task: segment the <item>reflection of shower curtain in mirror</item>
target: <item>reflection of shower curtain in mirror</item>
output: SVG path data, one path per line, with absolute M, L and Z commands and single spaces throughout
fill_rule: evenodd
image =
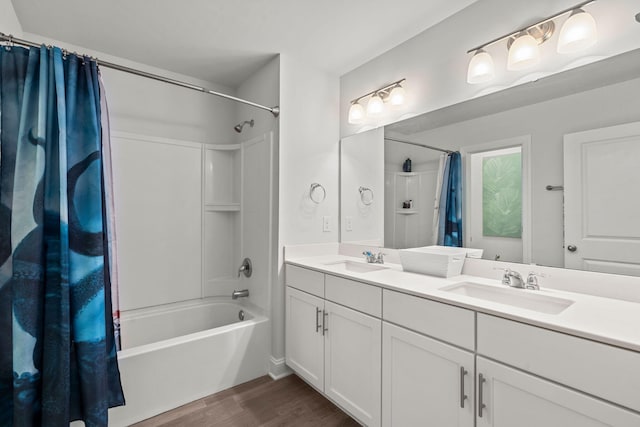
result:
M 106 144 L 101 135 L 101 100 L 96 61 L 74 55 L 65 56 L 59 48 L 42 47 L 28 49 L 13 47 L 0 49 L 0 413 L 0 425 L 23 425 L 60 426 L 81 418 L 89 426 L 107 426 L 107 408 L 124 404 L 117 363 L 111 306 L 108 237 L 108 178 L 103 176 L 102 144 Z
M 463 247 L 462 201 L 463 193 L 462 183 L 461 158 L 459 151 L 448 154 L 444 162 L 443 177 L 438 209 L 438 224 L 437 245 Z
M 434 213 L 432 223 L 432 245 L 437 245 L 439 236 L 439 227 L 441 212 L 440 205 L 442 190 L 444 179 L 445 167 L 448 162 L 449 158 L 448 153 L 441 153 L 439 160 L 439 165 L 436 180 L 436 188 L 434 202 Z

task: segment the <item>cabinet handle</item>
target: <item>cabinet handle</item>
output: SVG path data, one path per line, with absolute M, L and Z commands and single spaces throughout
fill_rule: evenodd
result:
M 318 315 L 323 311 L 316 307 L 316 333 L 318 333 L 318 332 L 322 326 L 319 321 Z
M 487 407 L 486 406 L 483 402 L 483 384 L 487 381 L 481 373 L 478 376 L 478 417 L 482 419 L 483 413 L 483 409 Z
M 328 330 L 328 315 L 329 313 L 323 310 L 323 323 L 322 328 L 323 326 L 322 333 L 323 337 Z
M 465 388 L 464 377 L 467 375 L 468 371 L 466 371 L 461 365 L 460 370 L 460 407 L 464 409 L 464 403 L 468 396 L 465 393 Z

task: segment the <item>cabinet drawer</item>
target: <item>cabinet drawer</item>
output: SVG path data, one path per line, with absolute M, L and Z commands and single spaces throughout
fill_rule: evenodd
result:
M 478 353 L 513 366 L 635 410 L 640 412 L 640 353 L 635 352 L 541 328 L 483 314 L 478 314 L 477 337 Z
M 382 289 L 378 287 L 359 282 L 330 275 L 326 275 L 325 281 L 325 297 L 326 299 L 368 314 L 377 317 L 381 317 L 382 313 Z
M 290 286 L 322 298 L 324 298 L 324 275 L 323 273 L 312 270 L 291 265 L 286 265 L 285 277 L 286 285 Z
M 383 290 L 383 319 L 396 324 L 473 351 L 475 346 L 474 333 L 474 312 L 472 311 L 392 291 Z

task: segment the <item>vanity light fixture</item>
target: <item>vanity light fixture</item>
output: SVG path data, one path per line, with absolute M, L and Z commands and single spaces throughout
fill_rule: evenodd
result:
M 367 105 L 367 115 L 374 117 L 380 115 L 384 110 L 384 103 L 381 97 L 378 93 L 374 93 L 370 98 Z
M 558 53 L 563 54 L 577 52 L 590 47 L 597 42 L 597 29 L 595 20 L 592 15 L 586 12 L 582 9 L 578 8 L 573 10 L 570 16 L 563 25 L 560 32 L 557 48 Z
M 362 124 L 366 118 L 366 114 L 363 106 L 357 102 L 353 102 L 349 110 L 348 122 L 351 124 Z
M 394 109 L 402 106 L 406 99 L 406 93 L 402 84 L 407 80 L 403 78 L 352 100 L 348 115 L 348 122 L 351 124 L 362 124 L 367 117 L 375 117 L 381 115 L 385 109 L 385 103 L 389 103 Z M 367 103 L 366 110 L 360 102 L 369 97 Z
M 469 63 L 467 81 L 471 84 L 483 83 L 493 79 L 495 75 L 495 68 L 493 58 L 487 52 L 482 49 L 478 49 Z
M 392 108 L 396 108 L 401 106 L 405 103 L 406 94 L 405 89 L 398 83 L 391 91 L 389 96 L 390 104 Z
M 537 38 L 536 38 L 528 31 L 527 31 L 520 34 L 511 41 L 508 53 L 507 69 L 511 71 L 526 69 L 539 63 L 540 61 L 540 51 L 539 44 L 545 41 Z M 553 31 L 553 26 L 546 25 L 550 30 L 546 33 L 550 35 Z M 554 24 L 550 22 L 546 24 Z
M 467 75 L 467 83 L 474 84 L 489 82 L 494 76 L 494 64 L 490 54 L 484 48 L 507 39 L 508 58 L 507 63 L 507 69 L 511 71 L 525 69 L 535 65 L 540 62 L 540 52 L 539 45 L 551 38 L 555 29 L 555 19 L 569 13 L 572 13 L 561 28 L 557 49 L 558 53 L 574 53 L 588 48 L 597 42 L 596 24 L 593 17 L 581 8 L 597 0 L 588 0 L 557 13 L 538 22 L 495 39 L 467 51 L 474 54 L 469 63 Z

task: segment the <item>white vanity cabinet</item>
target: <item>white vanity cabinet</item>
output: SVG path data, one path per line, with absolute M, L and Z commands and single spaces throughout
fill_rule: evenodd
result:
M 383 322 L 382 348 L 383 352 L 382 379 L 383 387 L 382 404 L 383 426 L 414 426 L 425 425 L 459 427 L 474 427 L 474 354 L 446 344 L 397 326 Z
M 381 376 L 381 289 L 374 286 L 288 265 L 287 269 L 286 308 L 286 363 L 299 375 L 366 426 L 380 426 Z M 322 293 L 322 298 L 307 292 Z
M 320 298 L 287 286 L 286 293 L 286 318 L 285 322 L 286 334 L 286 363 L 300 376 L 319 390 L 324 390 L 324 339 L 322 327 L 324 308 L 324 300 Z
M 562 427 L 567 426 L 640 426 L 640 415 L 620 406 L 624 406 L 638 411 L 640 407 L 640 354 L 635 352 L 486 314 L 477 313 L 477 349 L 476 378 L 478 418 L 477 427 L 526 426 Z
M 640 427 L 640 352 L 626 349 L 466 308 L 299 267 L 287 265 L 286 346 L 287 365 L 366 426 L 401 426 L 428 425 L 448 427 L 587 427 L 605 426 Z
M 478 375 L 477 383 L 477 427 L 604 427 L 608 426 L 625 427 L 640 427 L 640 415 L 576 391 L 478 356 L 476 367 Z
M 360 421 L 369 426 L 380 426 L 380 406 L 381 384 L 380 378 L 381 362 L 381 320 L 373 317 L 331 302 L 325 301 L 326 325 L 324 355 L 324 393 Z
M 384 426 L 403 426 L 426 425 L 460 427 L 472 427 L 474 423 L 473 407 L 474 403 L 474 377 L 475 315 L 473 311 L 385 289 L 383 293 L 383 391 L 382 410 Z

